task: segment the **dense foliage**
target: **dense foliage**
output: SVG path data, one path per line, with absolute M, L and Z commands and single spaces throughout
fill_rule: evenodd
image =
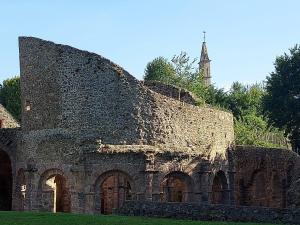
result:
M 262 102 L 265 92 L 264 88 L 258 84 L 247 86 L 237 82 L 233 83 L 229 91 L 226 92 L 222 89 L 218 89 L 212 85 L 208 86 L 205 86 L 202 78 L 202 75 L 196 64 L 196 59 L 191 60 L 189 56 L 185 52 L 181 52 L 178 56 L 175 55 L 169 63 L 164 57 L 164 61 L 175 73 L 168 77 L 168 84 L 172 84 L 188 90 L 194 93 L 198 98 L 198 104 L 205 104 L 231 111 L 234 116 L 234 120 L 236 140 L 236 144 L 245 145 L 252 145 L 268 147 L 286 146 L 286 140 L 284 137 L 283 132 L 272 126 L 268 123 L 268 119 L 264 116 Z M 147 73 L 144 79 L 164 82 L 164 78 L 156 79 L 154 78 L 158 75 L 152 76 L 146 68 Z M 155 60 L 147 64 L 152 68 L 156 68 L 157 61 Z
M 3 81 L 3 85 L 0 88 L 0 100 L 2 105 L 10 112 L 13 117 L 19 121 L 20 121 L 21 117 L 21 104 L 20 81 L 20 77 L 17 76 Z
M 286 147 L 286 140 L 283 134 L 283 132 L 274 127 L 270 125 L 267 118 L 263 115 L 262 106 L 262 101 L 265 94 L 265 90 L 261 85 L 257 84 L 246 86 L 236 82 L 234 82 L 230 90 L 226 93 L 227 97 L 225 104 L 225 107 L 231 111 L 234 115 L 234 119 L 236 142 L 237 144 L 250 145 L 269 147 L 274 147 L 279 146 Z
M 266 94 L 264 98 L 264 109 L 266 114 L 274 125 L 284 129 L 286 134 L 291 141 L 294 150 L 298 152 L 300 149 L 300 46 L 296 46 L 290 50 L 289 54 L 285 54 L 277 58 L 275 62 L 275 71 L 270 74 L 267 78 L 266 87 Z
M 154 80 L 169 84 L 169 83 L 175 79 L 175 71 L 172 65 L 167 59 L 162 57 L 157 57 L 159 58 L 155 58 L 152 62 L 147 64 L 145 71 L 145 74 L 144 79 L 147 80 Z

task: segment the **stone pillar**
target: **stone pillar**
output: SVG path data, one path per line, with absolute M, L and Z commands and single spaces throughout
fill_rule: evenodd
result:
M 208 161 L 204 161 L 199 172 L 200 183 L 201 187 L 200 186 L 201 196 L 201 202 L 204 203 L 208 203 L 209 201 L 209 189 L 210 191 L 209 182 L 209 177 L 211 173 L 211 170 L 210 172 L 209 167 L 210 163 Z
M 233 170 L 230 170 L 226 173 L 228 173 L 229 183 L 228 192 L 229 198 L 229 202 L 227 202 L 231 205 L 234 205 L 235 203 L 235 198 L 234 193 L 235 195 L 235 188 L 234 190 L 235 184 L 235 173 L 237 173 Z
M 228 193 L 229 197 L 228 202 L 230 205 L 235 205 L 235 175 L 236 171 L 235 170 L 235 166 L 233 154 L 232 146 L 229 146 L 227 153 L 228 153 L 228 160 L 229 168 L 227 173 L 228 175 L 228 183 L 229 181 L 228 188 Z
M 38 211 L 39 209 L 39 199 L 37 199 L 39 181 L 36 174 L 37 170 L 36 168 L 28 168 L 25 170 L 26 184 L 26 193 L 24 203 L 24 211 Z
M 89 182 L 91 175 L 91 171 L 86 169 L 84 166 L 72 165 L 70 169 L 70 174 L 71 179 L 69 181 L 69 187 L 68 185 L 70 195 L 71 203 L 71 212 L 76 213 L 85 213 L 90 212 L 91 208 L 89 206 L 94 202 L 89 202 L 88 205 L 86 203 L 91 199 L 86 197 L 87 193 L 89 194 L 91 192 Z
M 155 171 L 155 166 L 154 159 L 155 161 L 155 156 L 153 152 L 147 152 L 145 155 L 145 193 L 144 200 L 148 201 L 152 201 L 153 199 L 153 188 L 154 174 L 158 171 Z
M 151 171 L 145 171 L 145 200 L 148 201 L 152 201 L 152 191 L 153 189 L 152 190 L 153 179 L 154 175 L 153 177 L 153 172 Z
M 154 201 L 159 202 L 161 199 L 160 181 L 159 176 L 159 172 L 157 171 L 153 171 L 152 189 L 152 201 Z

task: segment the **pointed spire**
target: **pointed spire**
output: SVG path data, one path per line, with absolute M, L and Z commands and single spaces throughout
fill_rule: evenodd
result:
M 205 42 L 206 37 L 206 33 L 207 32 L 203 31 L 203 40 L 201 54 L 200 62 L 203 61 L 209 61 L 208 53 L 206 45 L 206 40 Z
M 203 75 L 204 82 L 206 85 L 210 85 L 211 83 L 210 66 L 210 62 L 211 60 L 209 59 L 208 52 L 206 45 L 206 33 L 207 32 L 203 31 L 203 41 L 202 46 L 200 59 L 199 66 L 199 70 L 202 71 Z

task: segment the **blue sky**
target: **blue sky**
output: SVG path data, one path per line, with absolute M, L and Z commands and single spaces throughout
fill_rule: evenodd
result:
M 300 41 L 300 1 L 294 0 L 225 0 L 205 0 L 144 0 L 66 1 L 59 0 L 40 1 L 30 0 L 26 1 L 2 0 L 0 4 L 0 81 L 19 73 L 18 47 L 17 36 L 33 36 L 97 53 L 117 63 L 139 79 L 142 79 L 146 64 L 156 57 L 163 56 L 169 58 L 185 50 L 192 58 L 200 56 L 203 29 L 207 32 L 207 44 L 210 57 L 212 61 L 211 69 L 213 80 L 216 86 L 228 88 L 232 82 L 253 83 L 261 81 L 272 71 L 275 58 L 283 53 Z

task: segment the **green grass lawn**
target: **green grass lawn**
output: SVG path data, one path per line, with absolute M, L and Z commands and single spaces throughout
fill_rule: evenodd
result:
M 86 215 L 68 214 L 58 213 L 54 214 L 50 213 L 42 213 L 20 212 L 0 212 L 0 225 L 256 225 L 259 223 L 244 223 L 222 222 L 193 221 L 187 220 L 160 219 L 158 218 L 136 217 L 114 216 L 94 216 Z

